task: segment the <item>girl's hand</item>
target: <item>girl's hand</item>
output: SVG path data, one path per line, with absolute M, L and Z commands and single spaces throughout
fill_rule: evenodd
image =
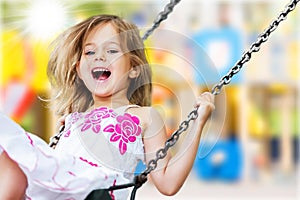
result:
M 57 121 L 56 126 L 56 130 L 59 131 L 61 130 L 62 126 L 66 125 L 65 124 L 65 119 L 67 115 L 63 115 L 65 116 L 61 116 Z
M 198 119 L 202 121 L 199 121 L 205 123 L 213 110 L 215 109 L 214 101 L 215 95 L 209 92 L 205 92 L 198 96 L 197 98 L 194 106 L 195 108 L 198 107 Z

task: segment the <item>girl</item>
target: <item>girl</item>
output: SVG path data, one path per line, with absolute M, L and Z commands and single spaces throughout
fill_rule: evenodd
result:
M 48 68 L 48 76 L 53 89 L 54 109 L 57 115 L 64 118 L 65 129 L 55 149 L 50 148 L 46 143 L 37 137 L 25 131 L 11 120 L 0 114 L 0 167 L 0 199 L 55 199 L 84 199 L 93 189 L 106 188 L 115 185 L 131 182 L 135 168 L 139 160 L 147 162 L 155 157 L 155 152 L 162 147 L 167 139 L 164 123 L 156 110 L 151 107 L 151 71 L 146 59 L 143 42 L 139 35 L 137 27 L 115 16 L 109 15 L 102 15 L 89 18 L 66 31 L 56 40 L 55 47 L 50 57 Z M 168 153 L 166 157 L 158 163 L 157 170 L 150 173 L 151 179 L 158 190 L 164 195 L 174 195 L 180 189 L 191 170 L 196 154 L 202 130 L 211 112 L 214 108 L 214 96 L 207 92 L 199 96 L 196 100 L 195 106 L 199 107 L 198 116 L 191 129 L 193 140 L 190 146 L 177 157 L 173 157 Z M 110 193 L 111 199 L 128 199 L 128 190 L 117 190 Z

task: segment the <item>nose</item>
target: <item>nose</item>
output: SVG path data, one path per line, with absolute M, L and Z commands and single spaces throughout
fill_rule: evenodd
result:
M 105 57 L 104 53 L 99 53 L 99 54 L 95 56 L 95 61 L 100 61 L 105 62 L 106 61 L 106 57 Z

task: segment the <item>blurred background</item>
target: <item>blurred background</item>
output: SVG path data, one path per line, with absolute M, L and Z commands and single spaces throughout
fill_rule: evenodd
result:
M 192 172 L 187 181 L 177 195 L 170 197 L 163 196 L 155 189 L 150 180 L 137 192 L 138 200 L 155 199 L 254 199 L 299 199 L 299 114 L 300 18 L 299 5 L 297 9 L 289 14 L 287 18 L 271 36 L 268 42 L 263 44 L 259 52 L 253 54 L 251 59 L 233 79 L 230 85 L 224 87 L 221 94 L 216 97 L 216 109 L 206 128 Z M 145 43 L 154 75 L 153 105 L 163 114 L 170 135 L 192 109 L 195 95 L 211 89 L 253 43 L 261 32 L 275 19 L 289 1 L 281 0 L 183 0 L 175 7 L 174 11 L 149 38 Z M 86 1 L 64 0 L 1 0 L 0 47 L 0 95 L 0 110 L 8 115 L 30 132 L 35 133 L 47 141 L 55 133 L 54 126 L 56 120 L 48 104 L 40 99 L 49 97 L 50 87 L 45 73 L 50 52 L 49 45 L 57 35 L 67 28 L 90 16 L 98 14 L 117 14 L 141 27 L 141 35 L 151 26 L 157 15 L 169 1 L 161 0 Z M 137 170 L 142 170 L 142 164 Z

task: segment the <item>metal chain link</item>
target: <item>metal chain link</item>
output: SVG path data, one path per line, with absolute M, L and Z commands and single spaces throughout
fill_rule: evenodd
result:
M 300 0 L 293 0 L 286 6 L 285 10 L 280 13 L 276 20 L 272 22 L 268 29 L 267 29 L 261 34 L 259 36 L 256 42 L 255 42 L 250 46 L 250 50 L 243 54 L 242 58 L 234 65 L 226 75 L 222 77 L 219 83 L 212 88 L 212 94 L 217 95 L 221 92 L 222 87 L 230 83 L 233 76 L 239 72 L 245 63 L 249 61 L 253 52 L 259 52 L 261 44 L 267 41 L 270 35 L 278 26 L 282 21 L 286 19 L 286 17 L 290 12 L 294 10 L 297 4 Z M 164 147 L 158 150 L 156 154 L 156 158 L 149 161 L 147 165 L 145 170 L 140 174 L 136 180 L 140 180 L 142 184 L 147 181 L 147 175 L 156 169 L 158 161 L 164 158 L 167 154 L 169 148 L 175 145 L 181 133 L 185 131 L 189 126 L 190 121 L 196 119 L 198 115 L 197 108 L 188 114 L 188 119 L 182 122 L 179 127 L 171 136 L 166 142 Z M 149 31 L 149 35 L 155 28 L 153 30 Z M 148 34 L 146 38 L 149 36 Z
M 294 10 L 297 4 L 300 0 L 293 0 L 286 6 L 285 10 L 280 13 L 276 20 L 272 22 L 268 29 L 267 29 L 261 34 L 256 42 L 251 45 L 250 50 L 243 54 L 242 58 L 233 66 L 230 70 L 220 81 L 212 90 L 212 94 L 217 95 L 219 94 L 223 85 L 229 84 L 233 76 L 239 72 L 244 64 L 250 60 L 253 52 L 259 52 L 261 44 L 267 41 L 270 35 L 278 26 L 280 22 L 286 19 L 287 14 Z M 188 115 L 188 119 L 182 122 L 179 127 L 165 143 L 165 147 L 158 150 L 156 159 L 150 160 L 145 171 L 143 173 L 144 176 L 148 175 L 152 171 L 157 167 L 157 161 L 165 157 L 169 148 L 173 146 L 177 141 L 181 133 L 185 131 L 189 126 L 190 121 L 196 119 L 198 115 L 197 108 Z M 163 156 L 160 155 L 163 151 Z
M 162 159 L 165 158 L 168 152 L 169 148 L 175 145 L 178 140 L 180 135 L 185 131 L 188 129 L 190 121 L 195 120 L 198 116 L 198 108 L 196 108 L 191 112 L 189 113 L 188 118 L 188 119 L 183 121 L 179 126 L 179 127 L 171 136 L 165 143 L 165 146 L 157 151 L 156 154 L 156 158 L 149 161 L 149 162 L 145 170 L 142 174 L 144 175 L 142 176 L 146 176 L 157 167 L 157 162 Z
M 217 95 L 221 92 L 222 87 L 230 83 L 233 76 L 239 72 L 245 63 L 247 63 L 251 58 L 253 52 L 259 52 L 261 44 L 267 41 L 270 35 L 287 16 L 290 12 L 294 10 L 297 4 L 300 0 L 293 0 L 286 6 L 285 10 L 280 13 L 276 20 L 272 22 L 268 29 L 267 29 L 261 34 L 259 36 L 256 42 L 251 45 L 249 50 L 243 54 L 241 59 L 234 65 L 226 75 L 222 77 L 218 84 L 215 85 L 212 90 L 212 94 Z M 181 134 L 188 129 L 190 121 L 195 120 L 198 116 L 198 107 L 188 114 L 188 119 L 183 121 L 178 128 L 165 143 L 165 146 L 156 152 L 156 158 L 149 161 L 147 165 L 145 170 L 140 174 L 136 176 L 133 183 L 126 184 L 113 186 L 108 189 L 109 190 L 123 189 L 125 188 L 134 186 L 131 196 L 131 200 L 133 200 L 135 197 L 136 190 L 144 184 L 147 180 L 147 175 L 151 172 L 156 169 L 158 161 L 166 157 L 167 154 L 170 147 L 174 146 L 178 140 Z M 151 33 L 158 27 L 163 20 L 167 19 L 168 15 L 172 12 L 175 5 L 181 1 L 179 0 L 171 0 L 171 2 L 166 5 L 163 11 L 158 14 L 157 18 L 154 22 L 153 26 L 146 32 L 142 39 L 146 40 Z M 59 134 L 54 137 L 53 144 L 51 145 L 56 145 L 61 135 Z
M 222 77 L 219 83 L 214 86 L 212 90 L 212 94 L 217 95 L 220 93 L 223 86 L 229 84 L 231 81 L 233 76 L 239 72 L 245 63 L 246 63 L 251 59 L 252 53 L 260 51 L 260 47 L 262 43 L 266 42 L 269 38 L 270 34 L 274 31 L 275 31 L 279 24 L 284 20 L 285 20 L 288 14 L 295 9 L 297 4 L 300 0 L 292 0 L 278 16 L 263 33 L 260 34 L 256 41 L 251 45 L 249 50 L 243 54 L 241 59 L 234 65 L 226 75 Z
M 54 149 L 55 149 L 55 148 L 57 145 L 59 141 L 61 136 L 62 136 L 63 132 L 63 131 L 65 127 L 63 124 L 61 127 L 60 125 L 59 132 L 57 134 L 50 138 L 49 146 Z
M 165 146 L 157 151 L 156 154 L 156 158 L 149 161 L 147 165 L 145 170 L 140 174 L 134 177 L 134 187 L 131 194 L 130 200 L 134 200 L 135 198 L 136 193 L 137 189 L 143 185 L 147 180 L 147 177 L 149 173 L 157 168 L 157 165 L 158 161 L 166 157 L 167 154 L 170 147 L 174 146 L 178 140 L 180 135 L 185 131 L 188 129 L 190 121 L 195 120 L 198 116 L 198 108 L 196 108 L 191 112 L 189 113 L 188 118 L 188 119 L 182 122 L 179 127 L 171 136 L 165 143 Z M 113 186 L 108 189 L 109 190 L 113 190 L 117 189 L 117 188 Z M 131 185 L 123 185 L 122 188 L 133 186 Z
M 164 8 L 164 10 L 159 13 L 157 17 L 154 21 L 152 27 L 146 31 L 146 32 L 142 38 L 142 40 L 146 40 L 152 33 L 155 29 L 159 27 L 160 23 L 166 19 L 167 19 L 168 15 L 172 12 L 174 8 L 180 1 L 181 0 L 171 0 Z

